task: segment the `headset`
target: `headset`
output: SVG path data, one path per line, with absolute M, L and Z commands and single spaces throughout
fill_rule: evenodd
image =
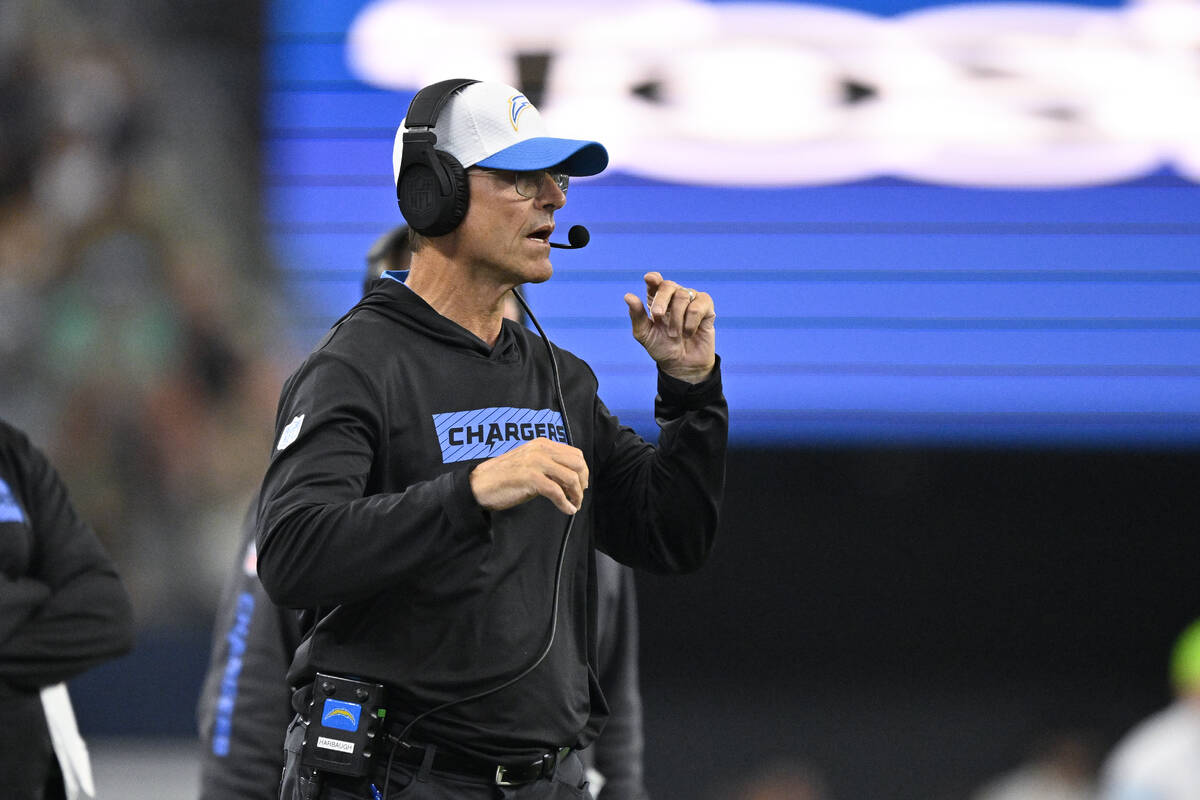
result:
M 411 101 L 405 120 L 402 160 L 396 182 L 397 200 L 400 211 L 413 231 L 426 236 L 439 236 L 453 231 L 466 215 L 469 201 L 469 191 L 465 168 L 453 155 L 436 148 L 437 138 L 433 130 L 443 106 L 455 93 L 479 81 L 471 79 L 447 79 L 421 89 Z

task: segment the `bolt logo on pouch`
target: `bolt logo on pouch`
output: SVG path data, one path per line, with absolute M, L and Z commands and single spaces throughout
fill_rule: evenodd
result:
M 322 715 L 322 725 L 326 727 L 350 731 L 354 731 L 358 729 L 361 711 L 361 705 L 343 702 L 331 699 L 325 699 Z

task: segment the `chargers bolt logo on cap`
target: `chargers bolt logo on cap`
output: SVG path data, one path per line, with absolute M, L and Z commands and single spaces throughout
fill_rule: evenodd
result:
M 531 104 L 523 94 L 519 94 L 509 98 L 509 117 L 514 131 L 519 130 L 519 118 L 521 113 L 526 109 L 531 107 Z

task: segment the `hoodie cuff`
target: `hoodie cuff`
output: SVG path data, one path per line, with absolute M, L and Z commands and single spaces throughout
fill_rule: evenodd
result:
M 658 402 L 666 409 L 678 409 L 682 411 L 699 410 L 723 398 L 723 389 L 721 375 L 721 359 L 718 353 L 715 358 L 714 366 L 709 376 L 699 383 L 693 384 L 674 378 L 660 369 L 658 373 Z
M 478 502 L 470 486 L 469 478 L 472 467 L 455 470 L 451 475 L 451 486 L 448 495 L 444 497 L 443 504 L 446 514 L 454 526 L 470 533 L 486 533 L 490 528 L 490 515 Z

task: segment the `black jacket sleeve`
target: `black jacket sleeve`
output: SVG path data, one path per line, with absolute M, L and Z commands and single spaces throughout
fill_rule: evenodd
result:
M 0 572 L 0 642 L 5 642 L 35 615 L 50 597 L 51 592 L 49 586 L 36 579 L 24 577 L 11 578 Z
M 264 480 L 258 518 L 258 573 L 272 600 L 285 607 L 308 608 L 340 604 L 370 597 L 443 561 L 454 561 L 488 530 L 488 521 L 469 486 L 469 464 L 412 485 L 401 492 L 364 496 L 380 446 L 383 401 L 360 369 L 337 357 L 319 352 L 285 385 L 276 422 L 277 445 Z
M 255 572 L 255 507 L 253 503 L 243 525 L 241 546 L 232 571 L 224 586 L 214 628 L 210 662 L 196 710 L 201 744 L 200 800 L 276 800 L 284 760 L 283 747 L 286 728 L 292 715 L 286 673 L 301 635 L 297 613 L 272 605 Z
M 30 692 L 71 678 L 93 666 L 128 652 L 133 646 L 132 608 L 113 565 L 92 529 L 76 514 L 60 477 L 47 460 L 23 435 L 6 425 L 0 427 L 0 474 L 24 514 L 23 526 L 27 526 L 31 546 L 24 575 L 7 575 L 0 583 L 0 685 Z
M 696 570 L 705 562 L 715 538 L 725 479 L 725 459 L 728 430 L 728 409 L 722 390 L 719 358 L 709 378 L 698 384 L 686 384 L 659 371 L 655 414 L 660 430 L 658 446 L 653 448 L 628 427 L 621 426 L 598 398 L 596 404 L 597 454 L 597 547 L 622 563 L 660 573 L 682 573 Z

